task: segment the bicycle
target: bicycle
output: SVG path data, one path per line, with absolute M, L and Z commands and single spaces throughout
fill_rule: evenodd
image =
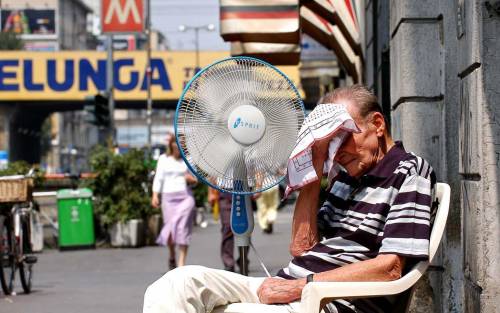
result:
M 31 216 L 34 206 L 32 199 L 32 185 L 33 169 L 26 175 L 20 175 L 0 177 L 0 203 L 13 206 L 9 209 L 4 208 L 0 214 L 0 283 L 3 290 L 6 295 L 12 294 L 14 290 L 14 286 L 16 270 L 19 269 L 20 280 L 23 289 L 25 293 L 30 293 L 32 288 L 33 265 L 37 262 L 37 257 L 32 254 L 31 237 Z

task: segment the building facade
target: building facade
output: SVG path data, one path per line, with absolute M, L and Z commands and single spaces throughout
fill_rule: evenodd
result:
M 85 157 L 87 148 L 96 140 L 96 131 L 87 131 L 86 126 L 83 121 L 83 114 L 79 112 L 66 112 L 53 113 L 34 103 L 9 101 L 8 103 L 0 103 L 0 151 L 7 151 L 10 161 L 22 159 L 34 163 L 42 162 L 50 172 L 55 171 L 68 171 L 71 163 L 81 163 L 75 159 Z M 93 39 L 89 30 L 88 15 L 92 10 L 82 0 L 0 0 L 0 31 L 8 31 L 17 33 L 23 42 L 25 51 L 41 51 L 84 50 L 95 47 Z M 44 135 L 41 130 L 46 130 L 50 136 L 49 145 L 44 147 L 50 151 L 43 151 L 40 142 Z M 41 161 L 40 154 L 45 154 Z
M 439 180 L 451 184 L 452 196 L 449 218 L 439 260 L 432 266 L 425 280 L 420 283 L 412 308 L 412 312 L 500 312 L 500 198 L 500 102 L 499 98 L 500 72 L 500 3 L 496 1 L 462 0 L 366 0 L 365 4 L 366 26 L 366 81 L 377 93 L 391 118 L 393 136 L 404 141 L 406 148 L 427 158 L 436 170 Z

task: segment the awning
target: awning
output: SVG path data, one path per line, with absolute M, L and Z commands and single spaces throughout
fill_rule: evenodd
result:
M 302 31 L 307 34 L 326 47 L 333 50 L 339 61 L 356 83 L 357 82 L 361 82 L 362 78 L 361 65 L 361 60 L 351 47 L 337 25 L 333 25 L 323 18 L 306 7 L 302 6 L 300 12 Z
M 300 39 L 299 12 L 299 0 L 220 0 L 220 26 L 222 38 L 226 41 L 253 42 L 281 43 L 298 44 Z
M 357 55 L 362 56 L 362 50 L 360 42 L 360 32 L 358 18 L 356 14 L 356 11 L 353 0 L 302 0 L 301 4 L 309 9 L 329 22 L 330 24 L 338 26 L 345 39 L 349 44 L 351 48 Z
M 294 65 L 299 63 L 300 59 L 300 46 L 297 44 L 264 43 L 253 42 L 231 42 L 231 56 L 238 56 L 242 55 L 255 57 L 261 59 L 274 65 Z
M 221 35 L 224 40 L 232 42 L 231 55 L 246 55 L 258 57 L 274 64 L 298 64 L 300 57 L 300 31 L 309 35 L 336 54 L 339 62 L 355 82 L 360 82 L 362 78 L 362 54 L 359 25 L 353 0 L 220 0 L 220 7 Z

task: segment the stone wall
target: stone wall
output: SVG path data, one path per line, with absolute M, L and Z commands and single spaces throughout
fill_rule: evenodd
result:
M 497 1 L 461 0 L 391 0 L 390 5 L 390 19 L 391 109 L 393 137 L 404 140 L 406 148 L 428 159 L 435 169 L 439 180 L 450 184 L 452 191 L 450 213 L 440 255 L 428 272 L 428 281 L 420 282 L 411 312 L 423 312 L 421 308 L 435 312 L 500 312 L 500 213 L 500 103 L 500 13 L 493 9 Z

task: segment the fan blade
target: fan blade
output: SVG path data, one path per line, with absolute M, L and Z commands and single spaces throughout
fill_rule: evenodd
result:
M 197 166 L 212 184 L 218 185 L 222 188 L 228 189 L 233 187 L 232 184 L 234 177 L 234 173 L 233 169 L 239 164 L 244 163 L 241 153 L 242 147 L 225 133 L 220 132 L 209 137 L 205 135 L 201 141 L 201 136 L 193 136 L 192 134 L 186 142 L 186 149 L 191 152 L 191 162 Z

